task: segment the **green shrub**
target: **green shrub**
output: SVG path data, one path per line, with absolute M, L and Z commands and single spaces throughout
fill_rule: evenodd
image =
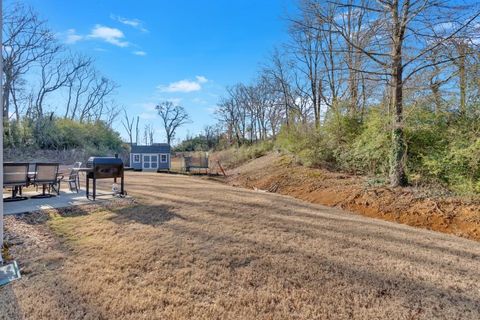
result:
M 93 155 L 103 155 L 123 151 L 123 143 L 118 133 L 102 121 L 83 123 L 74 120 L 51 117 L 43 117 L 34 121 L 30 119 L 25 118 L 20 121 L 13 121 L 6 125 L 4 134 L 5 144 L 5 148 L 21 148 L 33 150 L 37 149 L 44 150 L 64 150 L 79 149 L 86 150 Z
M 426 105 L 406 106 L 405 135 L 407 147 L 406 170 L 410 183 L 417 185 L 439 185 L 460 193 L 480 192 L 480 117 L 474 113 L 461 117 L 452 113 L 435 113 Z M 383 182 L 388 178 L 391 143 L 391 117 L 383 106 L 369 108 L 362 121 L 343 113 L 333 113 L 328 115 L 321 127 L 317 129 L 311 125 L 297 124 L 282 128 L 275 144 L 280 150 L 293 154 L 299 163 L 309 166 L 322 166 L 344 171 L 373 175 Z
M 389 162 L 391 143 L 390 123 L 382 108 L 372 108 L 366 117 L 361 132 L 354 139 L 351 145 L 351 149 L 345 155 L 346 161 L 351 171 L 367 174 L 386 176 L 389 170 Z

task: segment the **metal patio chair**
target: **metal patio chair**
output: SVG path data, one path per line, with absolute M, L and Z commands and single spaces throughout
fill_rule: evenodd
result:
M 77 186 L 78 188 L 76 189 L 80 189 L 80 173 L 79 169 L 81 168 L 82 164 L 82 162 L 75 162 L 73 166 L 73 170 L 76 170 L 77 174 Z
M 35 173 L 33 181 L 33 184 L 38 187 L 41 186 L 42 188 L 42 193 L 38 195 L 33 196 L 30 198 L 44 198 L 56 196 L 51 193 L 52 188 L 59 196 L 60 192 L 60 183 L 63 177 L 59 177 L 58 173 L 59 165 L 58 163 L 36 163 L 35 168 Z
M 25 200 L 29 198 L 22 196 L 22 188 L 28 186 L 29 182 L 28 173 L 29 163 L 3 163 L 3 188 L 12 188 L 12 197 L 3 198 L 5 202 Z
M 77 194 L 79 191 L 80 185 L 79 176 L 79 172 L 75 167 L 73 168 L 72 168 L 66 180 L 64 179 L 63 181 L 67 182 L 71 191 L 73 192 L 74 190 Z

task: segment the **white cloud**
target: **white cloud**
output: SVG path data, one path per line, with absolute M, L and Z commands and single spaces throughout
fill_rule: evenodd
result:
M 135 55 L 140 56 L 145 56 L 147 53 L 145 51 L 137 50 L 139 51 L 135 51 L 131 52 Z
M 70 44 L 74 44 L 84 38 L 82 35 L 77 34 L 75 29 L 71 28 L 73 29 L 68 29 L 65 34 L 65 43 Z
M 148 30 L 142 25 L 144 25 L 143 21 L 142 21 L 138 19 L 130 19 L 119 16 L 117 16 L 112 14 L 111 13 L 110 18 L 123 24 L 126 25 L 130 26 L 139 30 L 143 32 L 148 32 Z
M 175 82 L 171 83 L 167 86 L 161 88 L 161 91 L 166 92 L 192 92 L 201 90 L 201 86 L 198 82 L 186 80 L 182 80 Z
M 197 82 L 200 83 L 204 83 L 208 82 L 208 79 L 206 77 L 202 76 L 196 76 Z
M 130 46 L 128 42 L 123 40 L 125 37 L 122 31 L 116 28 L 113 28 L 97 24 L 91 31 L 91 32 L 88 36 L 89 38 L 98 39 L 102 40 L 113 45 L 121 47 L 125 47 Z
M 186 79 L 170 83 L 170 84 L 166 86 L 160 85 L 158 88 L 163 92 L 181 92 L 186 93 L 190 92 L 199 91 L 202 89 L 202 84 L 206 83 L 209 80 L 203 76 L 196 76 L 196 80 L 194 81 Z

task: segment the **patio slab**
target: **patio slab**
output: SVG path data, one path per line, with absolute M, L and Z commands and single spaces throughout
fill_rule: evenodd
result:
M 66 191 L 61 191 L 60 195 L 54 197 L 38 199 L 30 199 L 22 201 L 4 202 L 4 215 L 12 215 L 36 211 L 40 210 L 61 208 L 89 204 L 95 202 L 103 202 L 115 199 L 112 194 L 101 190 L 97 192 L 96 200 L 94 201 L 86 198 L 85 190 L 81 190 L 77 193 Z M 38 192 L 24 192 L 23 195 L 29 197 L 38 194 Z M 9 194 L 2 195 L 5 197 L 11 196 Z

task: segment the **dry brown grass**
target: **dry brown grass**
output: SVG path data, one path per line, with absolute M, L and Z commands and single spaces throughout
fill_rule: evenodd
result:
M 48 216 L 9 218 L 6 225 L 17 244 L 11 247 L 11 252 L 23 268 L 24 279 L 0 290 L 0 318 L 11 319 L 338 319 L 478 319 L 480 315 L 480 292 L 478 287 L 480 247 L 479 243 L 456 237 L 353 215 L 334 209 L 306 203 L 284 196 L 235 188 L 191 177 L 151 173 L 127 173 L 127 190 L 137 198 L 137 204 L 131 206 L 83 208 L 62 214 L 53 213 Z

